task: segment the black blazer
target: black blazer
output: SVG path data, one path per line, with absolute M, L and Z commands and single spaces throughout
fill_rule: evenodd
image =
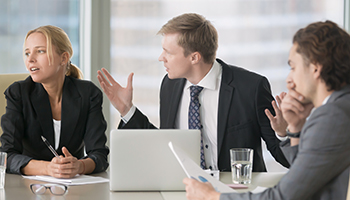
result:
M 273 99 L 271 94 L 269 82 L 265 77 L 238 67 L 228 65 L 219 59 L 216 60 L 222 65 L 222 73 L 221 86 L 219 94 L 218 117 L 217 137 L 218 141 L 218 166 L 221 171 L 230 171 L 230 154 L 229 149 L 234 148 L 254 148 L 253 171 L 258 172 L 266 171 L 266 167 L 263 159 L 261 144 L 261 137 L 266 143 L 268 149 L 275 159 L 285 167 L 289 167 L 289 163 L 285 158 L 279 146 L 280 141 L 276 138 L 275 133 L 272 129 L 269 120 L 263 111 L 267 108 L 274 113 L 271 103 Z M 175 128 L 175 122 L 178 109 L 186 79 L 169 79 L 167 75 L 163 79 L 160 92 L 160 128 L 167 129 L 171 129 Z M 120 123 L 119 128 L 155 128 L 138 109 L 127 124 Z
M 21 174 L 21 168 L 25 166 L 32 159 L 50 161 L 54 157 L 52 153 L 44 143 L 41 138 L 43 135 L 53 147 L 55 143 L 52 113 L 48 95 L 42 84 L 33 82 L 30 76 L 26 80 L 13 83 L 4 93 L 6 97 L 7 101 L 6 113 L 1 117 L 1 126 L 3 130 L 0 140 L 2 145 L 0 150 L 8 153 L 7 172 Z M 88 156 L 96 163 L 96 167 L 93 173 L 104 171 L 108 166 L 107 156 L 110 150 L 105 145 L 107 139 L 105 134 L 106 124 L 102 111 L 102 93 L 92 82 L 81 80 L 66 76 L 63 87 L 62 96 L 61 131 L 59 146 L 56 153 L 63 156 L 62 149 L 63 146 L 67 147 L 71 154 L 79 159 L 84 157 L 84 145 Z

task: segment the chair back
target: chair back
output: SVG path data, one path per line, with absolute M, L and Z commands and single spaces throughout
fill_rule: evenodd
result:
M 14 82 L 16 81 L 23 80 L 30 75 L 28 74 L 0 74 L 0 112 L 0 118 L 4 113 L 5 115 L 6 105 L 7 105 L 4 93 L 7 88 Z M 3 132 L 0 126 L 0 136 Z

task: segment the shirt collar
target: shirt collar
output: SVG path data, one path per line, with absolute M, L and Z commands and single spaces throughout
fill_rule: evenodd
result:
M 220 81 L 218 81 L 216 80 L 221 79 L 220 72 L 221 74 L 222 69 L 220 64 L 215 60 L 210 70 L 206 75 L 197 85 L 197 86 L 201 86 L 204 88 L 211 90 L 216 90 L 219 86 Z M 188 88 L 194 84 L 190 83 L 187 79 L 185 87 L 186 89 L 190 89 Z
M 331 95 L 328 96 L 323 100 L 322 105 L 326 104 L 329 99 Z

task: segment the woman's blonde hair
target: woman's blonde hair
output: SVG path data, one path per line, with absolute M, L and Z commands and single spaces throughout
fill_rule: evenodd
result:
M 61 28 L 55 26 L 49 25 L 45 25 L 47 26 L 41 26 L 33 30 L 30 30 L 25 37 L 24 48 L 25 50 L 25 43 L 30 34 L 37 32 L 41 33 L 46 37 L 48 57 L 49 63 L 54 60 L 53 59 L 53 55 L 52 48 L 50 47 L 55 47 L 56 52 L 60 55 L 62 55 L 66 51 L 69 55 L 69 60 L 67 64 L 66 75 L 69 76 L 80 79 L 84 78 L 83 77 L 83 75 L 81 71 L 76 65 L 72 64 L 70 60 L 73 55 L 73 51 L 71 43 L 68 36 Z

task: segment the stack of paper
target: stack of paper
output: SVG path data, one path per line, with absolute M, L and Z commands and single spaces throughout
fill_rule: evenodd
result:
M 100 177 L 91 176 L 87 175 L 78 175 L 74 177 L 69 179 L 64 179 L 56 178 L 49 176 L 23 176 L 24 178 L 41 181 L 49 182 L 54 183 L 58 183 L 66 185 L 78 185 L 91 184 L 100 183 L 109 182 L 109 179 L 104 178 Z

